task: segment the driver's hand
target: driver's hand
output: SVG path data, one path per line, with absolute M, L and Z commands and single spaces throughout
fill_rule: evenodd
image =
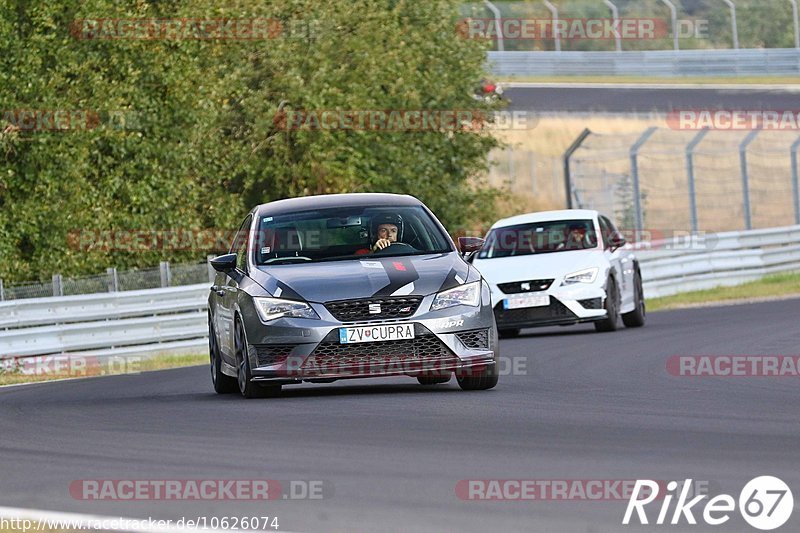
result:
M 379 239 L 375 244 L 373 248 L 373 251 L 383 250 L 384 249 L 390 246 L 391 246 L 392 242 L 390 240 L 386 239 Z

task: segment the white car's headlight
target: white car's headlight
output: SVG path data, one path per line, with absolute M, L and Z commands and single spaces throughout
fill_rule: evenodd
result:
M 431 311 L 435 311 L 459 305 L 464 305 L 476 307 L 480 305 L 481 293 L 481 281 L 477 281 L 438 293 L 431 305 Z
M 318 315 L 307 303 L 296 301 L 262 297 L 255 297 L 254 302 L 257 310 L 261 318 L 265 322 L 285 317 L 294 318 L 300 318 L 319 319 Z
M 580 283 L 585 283 L 590 284 L 595 282 L 600 268 L 595 267 L 576 272 L 565 276 L 563 285 L 570 285 Z

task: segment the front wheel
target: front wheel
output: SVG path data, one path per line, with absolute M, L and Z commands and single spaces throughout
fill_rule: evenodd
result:
M 606 299 L 605 308 L 607 312 L 607 317 L 594 323 L 596 331 L 601 332 L 612 332 L 619 329 L 620 314 L 619 311 L 620 297 L 614 277 L 608 279 L 606 290 Z
M 634 281 L 634 298 L 636 307 L 635 307 L 634 311 L 622 315 L 622 320 L 626 327 L 631 328 L 643 327 L 646 322 L 646 308 L 643 290 L 641 275 L 637 268 Z
M 210 364 L 212 382 L 215 392 L 219 394 L 226 394 L 236 392 L 238 388 L 237 380 L 224 374 L 221 369 L 221 357 L 215 331 L 209 315 L 209 342 Z
M 499 371 L 496 363 L 490 367 L 486 367 L 483 371 L 475 372 L 468 369 L 457 373 L 456 374 L 458 384 L 462 390 L 488 390 L 493 388 L 497 385 L 499 378 Z
M 281 385 L 276 385 L 262 386 L 252 381 L 252 375 L 248 356 L 247 355 L 247 342 L 243 327 L 237 320 L 236 324 L 235 341 L 237 372 L 237 381 L 239 390 L 243 397 L 247 399 L 258 398 L 278 395 L 281 390 Z
M 513 329 L 499 329 L 498 334 L 500 339 L 506 339 L 515 338 L 520 335 L 520 328 L 515 328 Z

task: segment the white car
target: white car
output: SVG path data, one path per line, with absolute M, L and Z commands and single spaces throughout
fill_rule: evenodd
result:
M 625 238 L 608 218 L 595 211 L 585 210 L 564 210 L 527 214 L 499 221 L 492 227 L 480 252 L 472 257 L 472 263 L 479 270 L 490 285 L 495 318 L 502 337 L 518 336 L 521 328 L 593 322 L 598 331 L 616 331 L 621 321 L 628 327 L 641 327 L 645 325 L 646 313 L 639 264 Z

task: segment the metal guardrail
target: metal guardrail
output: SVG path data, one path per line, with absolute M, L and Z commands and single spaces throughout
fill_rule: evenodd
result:
M 685 77 L 718 76 L 725 77 L 766 75 L 771 76 L 791 76 L 800 74 L 800 49 L 754 49 L 659 51 L 585 52 L 516 51 L 488 53 L 489 67 L 494 74 L 500 76 L 564 76 L 587 75 L 610 76 Z
M 0 303 L 0 359 L 66 353 L 97 356 L 137 355 L 160 352 L 187 351 L 203 352 L 207 350 L 206 304 L 209 285 L 201 284 L 181 287 L 66 297 L 53 297 Z M 642 243 L 635 246 L 641 262 L 645 293 L 649 298 L 726 285 L 734 285 L 758 279 L 768 274 L 800 270 L 800 225 L 781 228 L 707 235 L 704 242 L 690 244 L 677 240 Z

